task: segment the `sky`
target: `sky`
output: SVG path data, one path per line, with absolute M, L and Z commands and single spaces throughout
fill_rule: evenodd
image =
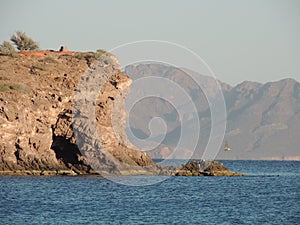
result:
M 274 81 L 286 78 L 293 78 L 300 81 L 300 1 L 296 0 L 196 0 L 147 0 L 108 1 L 94 0 L 85 1 L 73 0 L 51 0 L 46 1 L 34 0 L 0 0 L 0 41 L 8 40 L 15 31 L 21 30 L 38 42 L 42 49 L 58 49 L 62 45 L 66 45 L 70 50 L 79 51 L 94 51 L 98 49 L 110 50 L 117 46 L 131 42 L 145 40 L 159 40 L 173 42 L 192 50 L 202 58 L 210 66 L 219 80 L 234 85 L 246 80 L 262 82 Z

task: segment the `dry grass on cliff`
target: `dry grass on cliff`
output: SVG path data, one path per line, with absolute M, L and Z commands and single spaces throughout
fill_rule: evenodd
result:
M 63 75 L 71 72 L 78 75 L 88 68 L 87 67 L 85 60 L 81 60 L 77 58 L 69 56 L 60 55 L 55 53 L 47 52 L 47 56 L 27 56 L 19 54 L 17 57 L 0 56 L 0 91 L 20 91 L 24 93 L 27 93 L 38 88 L 48 88 L 51 84 L 55 83 L 53 79 L 65 76 Z

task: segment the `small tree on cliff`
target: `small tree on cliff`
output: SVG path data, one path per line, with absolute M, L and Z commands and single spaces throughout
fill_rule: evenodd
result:
M 38 50 L 39 48 L 38 44 L 33 40 L 26 35 L 25 32 L 19 31 L 17 31 L 16 34 L 12 35 L 10 40 L 15 44 L 18 50 L 23 50 L 27 51 L 27 50 L 31 51 Z
M 16 56 L 17 53 L 13 45 L 10 43 L 6 41 L 2 41 L 4 42 L 0 45 L 0 55 L 15 56 Z

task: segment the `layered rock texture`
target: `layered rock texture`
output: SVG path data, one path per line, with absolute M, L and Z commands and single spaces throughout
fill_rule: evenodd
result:
M 96 54 L 92 53 L 86 53 L 58 54 L 57 52 L 45 51 L 43 55 L 28 55 L 20 54 L 16 58 L 0 56 L 0 169 L 1 173 L 40 174 L 87 174 L 96 173 L 99 168 L 102 172 L 115 174 L 130 173 L 132 168 L 138 168 L 142 173 L 145 168 L 153 166 L 151 158 L 145 153 L 128 146 L 127 136 L 124 132 L 125 124 L 124 119 L 126 115 L 123 102 L 131 82 L 130 78 L 119 70 L 117 59 L 110 55 L 105 55 L 95 63 Z M 94 99 L 82 99 L 82 93 L 90 88 L 80 86 L 84 79 L 94 79 L 94 84 L 102 84 Z M 102 166 L 93 168 L 93 162 L 89 161 L 90 153 L 98 156 L 96 164 Z M 84 111 L 90 111 L 94 116 L 93 122 L 88 118 L 84 118 Z M 111 119 L 112 111 L 119 112 Z M 74 122 L 76 129 L 74 133 Z M 91 105 L 91 108 L 84 108 Z M 81 101 L 90 102 L 88 104 Z

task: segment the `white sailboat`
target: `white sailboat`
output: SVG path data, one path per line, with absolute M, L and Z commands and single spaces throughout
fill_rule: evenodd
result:
M 230 151 L 231 149 L 229 146 L 227 141 L 226 140 L 224 147 L 224 151 Z

